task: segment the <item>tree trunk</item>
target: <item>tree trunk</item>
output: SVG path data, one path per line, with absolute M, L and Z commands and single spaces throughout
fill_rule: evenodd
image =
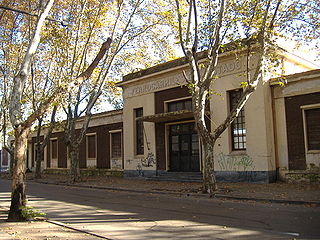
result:
M 38 125 L 36 141 L 36 154 L 37 152 L 36 158 L 36 162 L 35 175 L 34 175 L 36 179 L 40 179 L 41 177 L 41 163 L 43 155 L 43 153 L 41 151 L 41 144 L 42 144 L 40 139 L 41 137 L 42 122 L 42 118 L 39 117 L 38 120 Z
M 40 179 L 41 177 L 41 163 L 43 160 L 43 153 L 44 153 L 41 148 L 39 145 L 38 147 L 39 143 L 36 147 L 37 149 L 36 163 L 35 174 L 34 176 L 36 179 Z
M 203 192 L 205 193 L 209 193 L 210 197 L 212 197 L 214 193 L 218 188 L 214 171 L 214 142 L 211 141 L 207 139 L 201 139 L 202 145 L 202 157 L 203 167 L 202 171 L 203 175 Z
M 70 173 L 71 181 L 74 182 L 80 182 L 81 180 L 80 170 L 79 161 L 79 144 L 71 145 L 73 144 L 69 145 L 69 155 L 71 162 L 71 166 Z
M 45 148 L 48 144 L 54 128 L 55 124 L 55 118 L 58 107 L 56 106 L 54 106 L 52 111 L 50 125 L 47 132 L 46 136 L 43 136 L 43 140 L 41 143 L 41 135 L 43 118 L 41 117 L 38 118 L 38 125 L 36 141 L 37 145 L 37 155 L 36 162 L 35 177 L 36 179 L 40 179 L 41 177 L 41 163 L 44 162 L 44 156 Z
M 14 166 L 15 165 L 14 154 L 10 154 L 10 164 L 9 169 L 11 178 L 13 176 L 13 172 Z
M 29 129 L 22 129 L 21 125 L 16 128 L 14 133 L 15 135 L 15 142 L 14 155 L 15 163 L 13 171 L 12 187 L 11 204 L 9 213 L 7 221 L 23 221 L 27 220 L 22 214 L 22 208 L 26 206 L 27 201 L 26 196 L 26 165 L 27 143 L 28 139 Z

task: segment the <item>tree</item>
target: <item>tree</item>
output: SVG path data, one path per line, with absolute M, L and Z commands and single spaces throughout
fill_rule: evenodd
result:
M 64 111 L 67 117 L 65 124 L 65 142 L 68 148 L 69 158 L 71 162 L 71 181 L 75 182 L 80 180 L 79 154 L 79 148 L 85 137 L 94 108 L 101 95 L 105 95 L 112 100 L 115 93 L 115 83 L 126 67 L 125 71 L 130 71 L 137 63 L 143 66 L 151 62 L 147 56 L 148 51 L 148 44 L 143 44 L 139 41 L 147 42 L 152 36 L 156 36 L 159 40 L 162 32 L 159 28 L 161 21 L 151 10 L 153 9 L 149 5 L 152 1 L 135 0 L 133 1 L 115 1 L 106 5 L 100 1 L 86 1 L 80 0 L 73 2 L 69 9 L 65 9 L 68 13 L 69 22 L 73 27 L 64 32 L 58 29 L 52 29 L 53 33 L 63 34 L 65 39 L 63 45 L 65 55 L 60 61 L 64 64 L 65 78 L 71 78 L 88 65 L 86 59 L 90 58 L 90 50 L 95 49 L 95 43 L 107 39 L 108 49 L 90 78 L 79 81 L 76 90 L 69 93 L 65 99 Z M 80 129 L 76 129 L 77 124 L 82 117 Z M 158 45 L 161 46 L 166 42 L 164 41 Z M 58 41 L 61 41 L 61 35 L 59 35 Z
M 189 76 L 184 74 L 192 95 L 192 104 L 196 126 L 202 146 L 203 178 L 203 190 L 212 196 L 217 187 L 214 169 L 214 146 L 217 139 L 233 121 L 237 116 L 263 77 L 267 61 L 273 55 L 275 46 L 273 42 L 275 37 L 285 33 L 289 27 L 296 37 L 309 36 L 318 36 L 319 28 L 313 29 L 320 24 L 313 20 L 319 17 L 318 1 L 301 2 L 295 0 L 285 4 L 280 0 L 272 0 L 262 1 L 258 0 L 244 1 L 223 0 L 215 1 L 185 1 L 175 0 L 176 5 L 180 43 L 190 70 Z M 222 123 L 210 131 L 206 123 L 205 103 L 212 91 L 212 82 L 218 80 L 216 68 L 221 52 L 232 51 L 245 55 L 247 62 L 246 80 L 242 83 L 243 91 L 237 103 Z M 249 68 L 254 56 L 257 63 L 254 68 Z M 198 51 L 199 49 L 205 49 L 201 57 Z M 305 29 L 298 29 L 304 25 Z M 307 11 L 308 15 L 304 15 Z
M 59 79 L 56 82 L 52 81 L 49 94 L 39 99 L 40 102 L 36 109 L 32 110 L 32 101 L 28 101 L 32 94 L 28 94 L 33 82 L 34 78 L 29 76 L 33 65 L 37 65 L 38 73 L 45 72 L 46 67 L 50 69 L 50 61 L 43 60 L 51 56 L 44 54 L 35 54 L 39 47 L 44 53 L 50 46 L 46 43 L 45 38 L 41 38 L 41 33 L 49 12 L 53 4 L 54 0 L 47 0 L 49 1 L 29 2 L 30 9 L 35 6 L 39 13 L 35 22 L 33 14 L 26 14 L 30 17 L 23 18 L 20 14 L 14 16 L 11 38 L 8 40 L 16 43 L 20 48 L 19 54 L 25 51 L 23 59 L 17 54 L 17 63 L 18 69 L 13 78 L 10 97 L 8 105 L 10 120 L 14 133 L 14 160 L 15 162 L 13 172 L 12 189 L 11 204 L 8 217 L 8 221 L 22 221 L 26 219 L 22 214 L 22 209 L 26 207 L 26 194 L 25 190 L 26 182 L 26 158 L 27 142 L 30 130 L 33 124 L 49 107 L 56 98 L 60 98 L 65 91 L 71 91 L 73 86 L 79 81 L 89 78 L 100 59 L 108 47 L 108 43 L 102 44 L 97 57 L 85 70 L 74 79 L 64 82 Z M 8 79 L 14 72 L 14 69 L 9 69 L 11 74 L 5 72 L 4 76 Z M 23 20 L 16 24 L 15 19 Z M 19 13 L 22 11 L 14 11 Z
M 35 29 L 30 41 L 19 70 L 13 79 L 13 87 L 11 92 L 11 96 L 9 104 L 9 108 L 10 120 L 14 130 L 14 157 L 15 163 L 13 171 L 11 204 L 8 217 L 8 221 L 18 221 L 25 220 L 25 218 L 22 214 L 22 208 L 26 206 L 26 193 L 25 191 L 26 177 L 25 173 L 26 169 L 26 163 L 25 165 L 28 135 L 32 124 L 35 120 L 37 116 L 43 114 L 44 108 L 47 104 L 44 104 L 43 107 L 34 112 L 24 120 L 22 118 L 23 113 L 22 108 L 22 98 L 25 84 L 29 75 L 29 71 L 32 58 L 36 51 L 40 41 L 40 33 L 45 20 L 53 4 L 54 0 L 49 0 L 41 11 L 36 23 Z

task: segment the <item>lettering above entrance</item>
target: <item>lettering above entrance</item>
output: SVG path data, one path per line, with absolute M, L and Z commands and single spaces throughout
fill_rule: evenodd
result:
M 153 81 L 143 84 L 124 88 L 123 96 L 124 98 L 136 96 L 157 91 L 163 90 L 171 87 L 175 87 L 180 86 L 186 84 L 186 82 L 181 71 L 178 70 L 176 75 L 170 77 L 166 77 L 163 79 Z M 244 71 L 246 62 L 244 58 L 240 58 L 240 59 L 218 64 L 216 71 L 218 76 L 222 76 L 235 73 L 240 71 Z M 251 58 L 254 59 L 254 57 Z
M 124 89 L 123 96 L 124 98 L 141 95 L 147 93 L 153 92 L 165 89 L 167 88 L 180 86 L 186 84 L 185 79 L 184 80 L 182 74 L 173 77 L 169 77 L 159 80 L 150 82 L 142 85 L 130 87 Z

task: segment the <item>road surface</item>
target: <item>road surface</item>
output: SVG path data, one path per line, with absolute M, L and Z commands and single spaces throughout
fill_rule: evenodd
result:
M 27 186 L 28 204 L 46 213 L 49 219 L 64 223 L 69 226 L 96 234 L 106 239 L 190 239 L 300 239 L 320 239 L 320 208 L 294 205 L 233 201 L 227 201 L 182 195 L 141 193 L 95 189 L 50 185 L 29 182 Z M 10 180 L 0 179 L 0 206 L 10 206 Z

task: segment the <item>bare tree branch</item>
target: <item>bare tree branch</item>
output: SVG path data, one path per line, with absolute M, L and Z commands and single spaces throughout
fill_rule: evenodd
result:
M 98 53 L 93 61 L 87 69 L 77 77 L 77 81 L 80 82 L 81 82 L 85 79 L 89 78 L 91 75 L 93 71 L 97 66 L 99 62 L 104 56 L 106 52 L 110 47 L 112 41 L 111 38 L 108 38 L 106 42 L 103 43 L 101 48 L 100 49 L 99 53 Z
M 32 57 L 36 51 L 40 41 L 40 35 L 41 31 L 44 21 L 50 10 L 53 4 L 54 0 L 49 0 L 43 12 L 41 13 L 37 22 L 36 28 L 33 36 L 26 53 L 20 69 L 16 76 L 14 78 L 14 86 L 11 94 L 11 98 L 9 106 L 10 117 L 13 127 L 16 127 L 19 123 L 19 118 L 21 118 L 21 100 L 24 87 L 27 77 L 29 73 L 30 65 Z
M 2 9 L 15 12 L 23 14 L 30 16 L 36 17 L 40 16 L 38 14 L 34 14 L 26 11 L 13 8 L 6 6 L 0 5 L 0 9 Z M 64 26 L 66 25 L 66 22 L 64 21 L 62 21 L 55 19 L 47 17 L 45 19 L 49 21 L 55 22 L 59 23 Z
M 178 16 L 179 32 L 179 38 L 181 47 L 183 52 L 186 57 L 187 55 L 183 39 L 182 28 L 182 18 L 180 10 L 180 7 L 179 0 L 174 1 L 176 2 L 176 7 Z

